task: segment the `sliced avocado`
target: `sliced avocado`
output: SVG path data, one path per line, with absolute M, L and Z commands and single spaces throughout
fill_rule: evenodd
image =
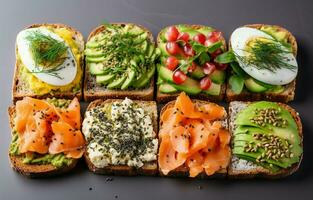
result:
M 145 74 L 144 73 L 142 77 L 133 83 L 133 86 L 136 88 L 141 88 L 145 87 L 149 82 L 150 84 L 150 81 L 153 76 L 155 72 L 155 68 L 156 68 L 154 64 L 152 67 L 151 65 L 151 67 Z
M 97 63 L 105 61 L 107 58 L 103 56 L 99 57 L 91 57 L 87 56 L 86 59 L 87 62 L 92 62 Z
M 141 47 L 143 50 L 143 51 L 147 52 L 149 48 L 149 44 L 148 41 L 144 41 L 141 45 Z
M 84 51 L 84 52 L 87 57 L 98 57 L 105 56 L 105 53 L 104 52 L 100 50 L 92 49 L 89 48 Z
M 122 84 L 123 84 L 127 77 L 126 76 L 123 76 L 119 77 L 120 78 L 114 80 L 110 83 L 107 85 L 108 90 L 109 89 L 113 89 L 120 88 Z
M 158 47 L 161 51 L 161 54 L 165 56 L 171 55 L 167 52 L 166 47 L 166 43 L 160 43 L 159 42 Z
M 221 85 L 219 84 L 217 84 L 213 82 L 212 83 L 209 89 L 201 91 L 204 93 L 209 95 L 216 96 L 220 94 L 221 90 Z
M 121 89 L 124 90 L 128 88 L 131 84 L 135 78 L 136 73 L 135 70 L 134 70 L 130 68 L 129 69 L 127 73 L 127 77 L 123 84 L 122 83 Z
M 177 89 L 171 85 L 166 83 L 162 83 L 164 84 L 160 84 L 159 87 L 160 92 L 164 93 L 168 93 L 169 94 L 177 92 Z
M 105 85 L 109 83 L 114 79 L 115 75 L 113 74 L 108 74 L 104 75 L 97 75 L 96 78 L 96 82 L 99 84 Z
M 277 40 L 281 42 L 287 43 L 288 39 L 288 33 L 284 31 L 282 31 L 273 26 L 263 26 L 259 29 L 262 31 L 263 31 L 268 34 L 275 38 Z
M 277 85 L 273 87 L 269 90 L 272 94 L 273 93 L 278 94 L 284 92 L 285 91 L 285 87 L 280 85 Z
M 105 73 L 104 68 L 104 67 L 103 63 L 89 63 L 88 66 L 89 66 L 89 70 L 92 75 L 101 75 Z
M 222 70 L 216 70 L 218 69 L 214 70 L 212 74 L 209 75 L 210 79 L 215 83 L 220 84 L 224 83 L 226 75 L 226 72 Z
M 150 45 L 149 46 L 147 53 L 147 57 L 149 57 L 150 58 L 153 54 L 155 50 L 154 44 L 153 46 L 152 44 Z
M 198 66 L 196 66 L 196 69 L 191 73 L 191 77 L 192 77 L 196 79 L 200 79 L 204 77 L 205 76 L 206 76 L 203 71 L 202 67 Z
M 139 35 L 135 38 L 134 37 L 134 41 L 133 39 L 134 44 L 140 44 L 147 40 L 148 38 L 148 34 L 149 33 L 145 32 L 144 33 Z
M 140 35 L 144 33 L 145 31 L 141 28 L 137 26 L 131 26 L 133 27 L 129 27 L 128 30 L 125 30 L 131 33 L 136 35 Z
M 258 83 L 252 78 L 249 78 L 245 80 L 245 85 L 248 90 L 252 92 L 258 93 L 260 92 L 264 92 L 268 90 L 269 89 L 265 87 Z
M 162 79 L 166 81 L 174 83 L 173 82 L 173 78 L 172 80 L 173 74 L 173 72 L 167 68 L 163 67 L 164 66 L 159 66 L 159 70 L 158 73 L 160 74 L 158 74 Z
M 200 33 L 204 34 L 206 36 L 211 32 L 214 30 L 210 27 L 200 27 L 199 29 L 195 29 L 190 26 L 188 26 L 181 24 L 183 25 L 178 25 L 177 27 L 180 32 L 185 32 L 187 33 L 192 37 Z
M 200 93 L 201 91 L 201 89 L 199 85 L 199 82 L 188 77 L 187 78 L 184 83 L 183 83 L 179 85 L 172 83 L 168 83 L 171 85 L 176 89 L 182 91 L 186 92 L 188 94 L 192 95 L 196 95 Z

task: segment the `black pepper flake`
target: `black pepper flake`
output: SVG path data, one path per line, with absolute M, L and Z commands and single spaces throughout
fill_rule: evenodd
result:
M 118 198 L 118 195 L 115 195 L 115 198 Z
M 92 187 L 90 187 L 89 189 L 91 192 L 92 188 Z

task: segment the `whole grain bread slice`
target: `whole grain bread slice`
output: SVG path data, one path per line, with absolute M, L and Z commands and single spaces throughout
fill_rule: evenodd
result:
M 160 168 L 159 170 L 159 174 L 162 176 L 177 177 L 181 177 L 181 178 L 185 177 L 189 177 L 189 167 L 185 165 L 183 165 L 179 167 L 165 175 L 162 172 Z M 226 177 L 227 173 L 227 168 L 222 168 L 224 169 L 221 169 L 214 174 L 210 176 L 209 176 L 204 172 L 200 173 L 197 177 L 198 178 L 204 179 L 211 178 L 222 178 Z M 175 101 L 170 101 L 162 107 L 160 114 L 160 116 L 168 109 L 174 107 L 175 103 Z M 197 100 L 193 99 L 192 102 L 197 105 L 212 104 L 216 104 L 211 102 L 201 100 Z M 228 129 L 227 112 L 225 111 L 226 114 L 225 115 L 223 119 L 221 119 L 223 128 Z M 159 126 L 160 130 L 162 128 L 162 124 L 160 123 L 159 122 Z M 159 140 L 159 145 L 160 145 L 162 141 L 160 137 Z
M 11 165 L 12 168 L 16 171 L 25 176 L 32 178 L 43 178 L 51 176 L 54 176 L 68 172 L 73 169 L 76 165 L 78 161 L 78 159 L 71 159 L 71 163 L 69 165 L 58 168 L 51 164 L 27 164 L 23 163 L 24 156 L 22 155 L 10 155 L 9 153 L 9 158 Z M 16 115 L 16 111 L 15 106 L 10 106 L 8 109 L 9 121 L 12 132 L 14 128 L 14 120 Z
M 201 94 L 203 93 L 194 96 L 194 98 L 198 99 L 207 100 L 211 101 L 216 102 L 223 100 L 225 94 L 226 88 L 226 84 L 222 84 L 220 94 L 218 95 L 213 95 Z M 175 93 L 171 94 L 168 94 L 160 92 L 158 85 L 157 87 L 157 91 L 156 98 L 157 102 L 164 103 L 171 101 L 176 99 L 180 92 Z M 185 24 L 183 25 L 188 26 L 196 30 L 205 27 L 204 25 L 192 24 Z M 168 27 L 164 27 L 158 34 L 157 39 L 157 46 L 161 41 L 161 36 L 165 30 L 167 30 Z M 225 51 L 227 50 L 227 46 L 225 38 L 222 36 L 221 35 L 221 40 L 223 44 L 222 47 Z
M 18 49 L 16 44 L 16 59 L 15 68 L 12 86 L 12 96 L 13 102 L 17 102 L 16 101 L 21 99 L 26 96 L 34 98 L 43 99 L 50 97 L 62 98 L 67 99 L 74 99 L 72 98 L 76 97 L 79 99 L 83 98 L 82 97 L 83 77 L 81 77 L 80 86 L 80 90 L 76 92 L 70 91 L 62 92 L 58 91 L 54 91 L 51 93 L 43 95 L 39 95 L 33 92 L 29 87 L 27 82 L 23 80 L 23 79 L 20 75 L 21 66 L 20 59 L 18 59 Z M 51 24 L 44 23 L 40 24 L 34 24 L 27 27 L 25 29 L 41 27 L 48 27 L 56 29 L 57 28 L 65 28 L 70 31 L 73 32 L 73 39 L 75 40 L 80 52 L 81 52 L 83 56 L 84 47 L 84 40 L 82 34 L 78 31 L 71 27 L 63 24 Z M 84 66 L 83 57 L 82 55 L 81 57 L 80 63 L 81 65 L 76 67 L 80 67 L 83 71 L 84 70 Z
M 128 176 L 140 175 L 153 176 L 157 174 L 158 170 L 158 168 L 157 161 L 153 161 L 145 163 L 144 164 L 143 166 L 139 168 L 131 167 L 127 165 L 110 165 L 103 168 L 99 168 L 94 165 L 91 161 L 88 155 L 89 154 L 86 150 L 84 156 L 88 167 L 90 171 L 91 171 L 97 174 L 103 174 L 107 175 L 111 174 L 113 175 Z M 141 106 L 145 111 L 149 113 L 152 120 L 153 130 L 156 134 L 158 133 L 158 129 L 157 118 L 158 118 L 157 107 L 156 103 L 153 101 L 144 101 L 134 100 L 134 102 L 135 102 Z M 88 105 L 86 112 L 96 107 L 105 105 L 106 104 L 116 102 L 120 102 L 123 100 L 119 99 L 108 99 L 106 100 L 100 99 L 93 101 Z
M 243 160 L 233 155 L 228 170 L 228 177 L 233 178 L 251 178 L 255 177 L 266 178 L 279 178 L 288 176 L 292 174 L 297 171 L 301 163 L 303 155 L 302 154 L 299 163 L 294 164 L 289 168 L 281 170 L 275 173 L 274 173 L 267 169 L 263 167 L 257 165 L 252 162 Z M 228 121 L 230 134 L 233 135 L 236 128 L 234 122 L 238 113 L 249 105 L 251 102 L 234 101 L 229 104 L 229 116 Z M 282 103 L 278 103 L 278 105 L 285 109 L 289 111 L 294 119 L 298 127 L 299 134 L 301 137 L 301 146 L 303 146 L 303 140 L 302 125 L 301 120 L 298 113 L 294 109 L 287 105 Z
M 249 91 L 245 89 L 239 94 L 234 93 L 231 88 L 231 87 L 228 82 L 227 84 L 226 93 L 226 100 L 227 102 L 236 101 L 252 101 L 267 100 L 281 102 L 288 102 L 294 100 L 296 85 L 296 79 L 290 83 L 285 86 L 285 90 L 283 92 L 279 93 L 268 92 L 258 93 L 254 93 Z M 257 24 L 250 24 L 244 26 L 257 29 L 261 29 L 261 27 L 266 26 L 270 26 L 280 31 L 286 32 L 288 36 L 287 41 L 291 46 L 292 47 L 292 51 L 295 57 L 297 55 L 297 51 L 298 49 L 296 40 L 292 33 L 290 32 L 286 29 L 280 26 L 275 25 Z M 229 43 L 229 49 L 232 49 L 230 40 Z
M 123 90 L 113 89 L 107 89 L 107 88 L 96 83 L 96 77 L 90 73 L 89 68 L 87 63 L 86 62 L 86 66 L 84 82 L 84 100 L 89 102 L 98 99 L 106 99 L 123 98 L 127 97 L 131 99 L 138 100 L 153 100 L 154 92 L 153 94 L 154 88 L 154 78 L 151 79 L 150 86 L 149 84 L 146 88 L 134 89 Z M 87 42 L 93 37 L 98 34 L 102 32 L 106 27 L 105 25 L 101 25 L 92 30 L 88 37 Z M 154 41 L 152 33 L 146 28 L 142 26 L 137 24 L 133 24 L 141 28 L 147 32 L 148 34 L 149 39 L 152 44 L 154 44 Z M 132 23 L 111 23 L 114 25 L 122 25 L 120 26 L 132 25 L 132 24 Z

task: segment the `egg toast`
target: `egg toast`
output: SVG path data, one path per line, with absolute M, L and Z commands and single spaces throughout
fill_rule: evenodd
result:
M 232 136 L 231 144 L 232 146 L 232 156 L 231 163 L 228 169 L 228 176 L 231 178 L 251 178 L 256 177 L 265 178 L 279 178 L 291 175 L 299 169 L 303 155 L 302 149 L 303 147 L 303 141 L 302 124 L 298 113 L 294 109 L 287 105 L 282 103 L 278 103 L 268 102 L 265 104 L 271 104 L 270 107 L 277 106 L 278 110 L 283 110 L 291 117 L 286 125 L 293 123 L 294 127 L 296 131 L 296 136 L 292 136 L 291 139 L 295 138 L 299 138 L 299 144 L 293 144 L 288 146 L 291 148 L 298 146 L 295 153 L 290 149 L 291 155 L 298 156 L 296 161 L 289 163 L 289 166 L 284 166 L 284 168 L 279 167 L 273 168 L 275 170 L 271 170 L 272 165 L 266 164 L 262 166 L 264 159 L 268 159 L 267 155 L 268 156 L 272 156 L 280 151 L 273 150 L 272 154 L 265 153 L 265 157 L 263 157 L 257 162 L 250 160 L 243 158 L 245 157 L 239 158 L 237 155 L 238 151 L 234 152 L 234 146 L 238 145 L 238 143 L 242 143 L 242 139 L 235 139 L 238 133 L 237 137 L 240 137 L 238 132 L 238 121 L 236 121 L 240 113 L 254 103 L 254 105 L 260 105 L 264 102 L 252 102 L 232 101 L 229 106 L 229 130 Z M 274 136 L 274 141 L 264 145 L 277 145 L 277 140 Z M 278 126 L 272 128 L 273 132 L 271 133 L 275 133 L 275 130 L 279 130 L 285 126 L 277 127 Z M 257 135 L 256 139 L 260 139 L 265 143 L 267 138 L 263 139 Z M 282 152 L 280 155 L 280 159 L 286 159 Z M 261 150 L 258 148 L 263 148 L 262 144 L 258 146 L 257 152 Z M 270 134 L 271 131 L 266 131 L 265 134 Z M 282 134 L 283 134 L 289 131 L 283 130 Z M 289 162 L 288 161 L 284 161 L 283 165 Z M 269 126 L 267 123 L 263 128 Z M 284 115 L 280 114 L 281 117 L 285 117 Z M 250 142 L 252 146 L 255 143 Z M 282 150 L 283 151 L 289 153 L 288 151 Z M 287 158 L 292 158 L 292 156 L 290 157 L 287 156 Z M 267 160 L 266 162 L 271 162 Z M 259 111 L 261 110 L 259 107 Z
M 84 84 L 84 101 L 91 101 L 97 99 L 123 98 L 128 97 L 132 99 L 145 100 L 152 100 L 154 93 L 154 73 L 155 71 L 154 60 L 158 58 L 158 54 L 152 34 L 148 29 L 140 25 L 129 23 L 114 23 L 110 24 L 106 24 L 99 26 L 92 30 L 88 37 L 86 48 L 86 66 Z M 111 40 L 113 37 L 104 32 L 109 27 L 123 28 L 125 32 L 122 31 L 118 37 L 124 37 L 126 43 L 130 42 L 134 45 L 127 46 L 126 49 L 119 51 L 127 64 L 123 67 L 127 68 L 125 72 L 115 74 L 107 68 L 118 68 L 119 66 L 107 62 L 105 57 L 102 61 L 102 56 L 106 55 L 110 57 L 110 53 L 94 53 L 95 49 L 100 48 L 106 49 L 109 45 L 107 44 L 100 44 L 100 46 L 94 45 L 88 45 L 95 42 L 97 37 L 101 38 L 103 34 L 107 39 Z M 140 56 L 134 55 L 129 58 L 126 58 L 126 54 L 129 49 L 132 51 L 137 51 Z M 109 59 L 118 60 L 117 56 L 113 56 Z M 127 35 L 134 38 L 127 40 Z M 114 47 L 114 51 L 118 53 L 117 47 Z M 95 64 L 95 67 L 90 66 Z M 90 52 L 90 57 L 88 53 L 88 52 Z M 102 65 L 99 67 L 96 65 Z M 131 69 L 129 74 L 129 69 Z
M 92 147 L 91 149 L 91 144 L 94 139 L 90 139 L 87 132 L 89 132 L 87 126 L 90 122 L 90 119 L 86 116 L 88 112 L 94 109 L 100 108 L 100 109 L 106 106 L 110 106 L 114 103 L 122 103 L 123 100 L 112 99 L 102 100 L 99 99 L 91 102 L 87 108 L 83 125 L 83 132 L 87 139 L 87 147 L 84 155 L 86 163 L 87 163 L 89 170 L 97 174 L 109 174 L 126 176 L 143 175 L 150 175 L 148 176 L 156 175 L 158 171 L 157 162 L 156 158 L 154 160 L 146 162 L 144 160 L 142 166 L 131 166 L 124 163 L 120 165 L 118 159 L 115 164 L 111 164 L 100 166 L 95 166 L 98 164 L 94 164 L 95 161 L 99 161 L 99 159 L 91 158 L 89 149 L 94 151 L 97 147 Z M 158 116 L 156 104 L 154 101 L 145 101 L 133 100 L 133 102 L 146 112 L 151 119 L 152 130 L 156 135 L 158 130 L 157 119 L 157 114 Z M 97 134 L 95 126 L 91 124 L 90 135 L 95 138 L 96 133 Z M 111 151 L 109 155 L 113 161 L 113 155 Z M 98 158 L 102 159 L 106 156 L 103 155 Z M 108 144 L 109 146 L 114 142 L 110 139 L 112 143 Z M 126 121 L 125 125 L 129 125 Z M 113 134 L 112 130 L 109 134 Z M 155 134 L 154 138 L 156 139 L 157 137 Z M 104 122 L 106 120 L 101 120 Z M 156 151 L 154 155 L 156 156 Z M 140 130 L 141 132 L 144 130 Z
M 42 36 L 39 39 L 30 34 L 20 41 L 16 43 L 16 59 L 15 70 L 13 79 L 12 96 L 14 102 L 26 96 L 36 98 L 44 98 L 51 97 L 71 99 L 75 97 L 81 99 L 82 95 L 83 74 L 84 68 L 83 58 L 84 42 L 82 34 L 73 28 L 63 24 L 33 24 L 20 32 L 24 32 L 37 29 L 36 30 L 36 36 Z M 45 50 L 46 54 L 50 48 L 44 47 L 47 41 L 54 42 L 49 44 L 63 44 L 67 49 L 67 55 L 62 55 L 59 62 L 51 65 L 47 64 L 47 70 L 41 70 L 37 71 L 39 63 L 36 63 L 39 57 L 30 48 L 32 44 L 28 38 L 32 38 L 29 36 L 33 36 L 32 41 L 37 41 L 37 48 L 46 48 Z M 53 53 L 44 55 L 44 53 L 40 55 L 42 60 L 46 59 L 47 61 L 49 55 L 54 56 L 58 53 L 59 49 Z M 65 83 L 64 81 L 70 77 L 69 74 L 73 75 L 72 79 Z M 32 63 L 27 67 L 22 60 Z M 19 50 L 18 46 L 25 49 L 22 54 Z M 52 84 L 46 82 L 51 79 L 54 79 L 54 83 Z M 37 30 L 44 30 L 45 34 L 37 34 L 42 32 Z M 75 71 L 71 71 L 70 67 L 74 66 Z
M 249 101 L 268 100 L 282 102 L 288 102 L 293 100 L 295 95 L 296 83 L 296 79 L 294 79 L 294 80 L 287 84 L 283 86 L 283 90 L 278 92 L 273 91 L 269 90 L 264 92 L 250 92 L 250 91 L 246 89 L 242 90 L 239 94 L 234 92 L 231 88 L 231 84 L 227 83 L 226 96 L 226 101 L 230 102 L 233 101 Z M 295 37 L 289 31 L 282 27 L 276 25 L 256 24 L 249 24 L 251 25 L 246 25 L 243 27 L 248 27 L 256 29 L 260 29 L 263 27 L 270 27 L 276 30 L 285 34 L 287 44 L 291 46 L 292 53 L 296 58 L 297 52 L 297 43 Z M 232 47 L 232 46 L 231 42 L 229 42 L 229 48 L 231 51 Z

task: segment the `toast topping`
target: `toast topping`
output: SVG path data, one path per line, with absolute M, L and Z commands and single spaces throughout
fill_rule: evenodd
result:
M 128 24 L 124 25 L 118 24 L 105 24 L 104 30 L 91 37 L 87 43 L 85 52 L 86 56 L 87 66 L 91 75 L 95 75 L 97 84 L 104 86 L 109 89 L 120 89 L 125 90 L 129 88 L 137 89 L 146 87 L 149 83 L 154 74 L 155 70 L 154 61 L 159 57 L 159 52 L 151 41 L 149 33 L 141 27 L 134 24 Z
M 51 163 L 57 167 L 61 167 L 65 163 L 69 164 L 70 163 L 68 159 L 74 158 L 76 159 L 82 157 L 85 141 L 80 129 L 80 108 L 78 100 L 76 98 L 65 108 L 57 107 L 47 101 L 58 101 L 56 100 L 39 100 L 27 97 L 26 96 L 23 100 L 17 101 L 15 109 L 16 109 L 15 122 L 13 138 L 10 150 L 10 154 L 25 157 L 24 162 L 29 164 L 36 163 L 42 164 Z M 61 160 L 63 162 L 56 162 Z M 61 104 L 64 101 L 60 101 Z
M 209 95 L 217 96 L 220 95 L 221 87 L 225 80 L 225 70 L 228 65 L 214 63 L 214 58 L 225 50 L 224 48 L 225 44 L 221 32 L 215 30 L 209 27 L 185 25 L 181 24 L 182 25 L 171 26 L 164 29 L 160 32 L 158 40 L 158 48 L 162 51 L 161 62 L 158 67 L 159 77 L 159 92 L 168 94 L 183 91 L 191 95 L 196 95 L 202 93 Z
M 160 117 L 161 128 L 159 134 L 160 142 L 159 157 L 159 166 L 163 174 L 166 175 L 180 166 L 184 165 L 188 167 L 190 177 L 195 177 L 199 174 L 204 171 L 208 176 L 213 174 L 219 170 L 227 167 L 230 160 L 230 150 L 229 146 L 230 136 L 229 132 L 223 127 L 221 121 L 226 115 L 224 108 L 212 103 L 202 104 L 193 103 L 185 93 L 181 93 L 175 103 L 174 107 L 170 107 L 163 111 L 162 115 Z
M 17 62 L 19 66 L 19 75 L 26 83 L 33 92 L 38 95 L 42 95 L 47 94 L 52 91 L 69 92 L 79 92 L 82 75 L 81 63 L 82 51 L 75 40 L 76 34 L 66 28 L 55 28 L 48 25 L 42 27 L 25 29 L 18 34 L 17 39 Z
M 87 139 L 89 144 L 87 148 L 88 155 L 91 161 L 96 167 L 101 168 L 110 165 L 126 165 L 138 168 L 142 167 L 144 163 L 156 160 L 156 156 L 158 144 L 155 132 L 153 130 L 152 120 L 150 115 L 138 104 L 127 98 L 121 102 L 116 102 L 104 104 L 103 106 L 98 106 L 86 112 L 86 117 L 83 123 L 83 132 Z
M 289 168 L 295 163 L 299 162 L 302 153 L 301 140 L 296 122 L 288 111 L 276 103 L 270 102 L 257 102 L 249 105 L 236 116 L 235 124 L 236 128 L 234 132 L 233 146 L 233 153 L 238 157 L 245 160 L 251 161 L 274 172 L 278 171 L 283 168 Z

